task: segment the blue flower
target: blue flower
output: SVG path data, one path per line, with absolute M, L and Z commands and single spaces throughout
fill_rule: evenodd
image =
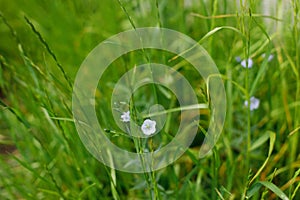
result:
M 241 61 L 241 64 L 244 68 L 249 67 L 247 68 L 252 68 L 253 64 L 253 60 L 250 58 L 249 58 L 246 60 Z
M 250 98 L 250 109 L 251 111 L 257 109 L 258 109 L 258 108 L 260 104 L 260 100 L 256 98 L 253 96 Z M 245 106 L 248 107 L 248 102 L 247 99 L 244 103 Z
M 240 56 L 236 56 L 238 57 L 235 57 L 236 62 L 240 63 L 241 61 L 241 60 Z

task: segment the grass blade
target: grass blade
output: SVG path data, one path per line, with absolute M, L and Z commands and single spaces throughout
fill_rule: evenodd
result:
M 264 186 L 273 192 L 280 198 L 283 200 L 289 200 L 289 199 L 283 191 L 275 185 L 273 183 L 265 181 L 260 181 L 256 183 L 248 190 L 247 194 L 247 198 L 253 197 L 252 196 L 256 193 L 257 193 L 259 189 L 263 186 Z
M 276 136 L 276 134 L 275 133 L 270 131 L 271 132 L 268 132 L 269 137 L 270 139 L 269 148 L 268 155 L 265 161 L 262 166 L 261 166 L 257 172 L 250 181 L 250 185 L 256 178 L 256 176 L 257 178 L 265 167 L 267 163 L 268 162 L 273 150 L 275 142 Z M 261 144 L 260 140 L 259 138 L 258 142 Z M 255 144 L 254 148 L 256 146 L 257 148 L 257 146 L 255 143 L 254 146 Z M 264 139 L 265 137 L 266 136 L 261 137 Z M 253 145 L 250 150 L 254 149 L 253 148 L 252 149 Z

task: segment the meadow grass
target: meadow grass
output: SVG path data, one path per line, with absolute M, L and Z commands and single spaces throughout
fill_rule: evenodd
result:
M 276 14 L 269 16 L 264 15 L 261 9 L 263 2 L 255 0 L 242 1 L 168 0 L 135 0 L 131 1 L 119 0 L 40 1 L 28 0 L 6 1 L 0 0 L 0 177 L 0 199 L 263 199 L 300 199 L 300 158 L 299 154 L 300 106 L 300 3 L 296 0 L 278 0 Z M 206 157 L 199 159 L 198 152 L 210 120 L 210 111 L 204 110 L 199 123 L 199 128 L 195 141 L 181 158 L 166 168 L 154 172 L 130 174 L 112 169 L 97 161 L 85 148 L 76 131 L 72 111 L 72 97 L 73 83 L 78 69 L 89 52 L 102 41 L 115 34 L 130 29 L 157 26 L 176 30 L 190 36 L 205 48 L 218 67 L 225 85 L 227 98 L 227 109 L 225 125 L 218 142 Z M 147 141 L 129 138 L 122 133 L 114 121 L 110 105 L 113 88 L 122 74 L 140 64 L 151 62 L 162 63 L 172 67 L 187 77 L 197 96 L 199 103 L 209 103 L 205 83 L 201 77 L 197 76 L 193 67 L 183 59 L 171 53 L 158 50 L 143 49 L 124 55 L 113 62 L 99 82 L 96 94 L 96 108 L 99 121 L 106 129 L 107 137 L 116 144 L 129 151 L 143 152 Z M 138 112 L 145 109 L 144 105 L 159 103 L 169 110 L 178 108 L 178 102 L 172 93 L 164 88 L 153 84 L 148 87 L 144 87 L 135 93 L 130 110 Z M 151 142 L 151 151 L 171 141 L 178 128 L 179 113 L 169 111 L 162 136 L 155 136 Z M 255 97 L 261 101 L 257 109 L 253 109 L 249 103 L 245 106 L 245 101 L 250 102 L 251 97 Z M 282 10 L 285 4 L 289 5 L 287 10 Z M 249 68 L 251 64 L 248 58 L 252 58 L 253 66 Z M 245 59 L 246 68 L 240 63 Z

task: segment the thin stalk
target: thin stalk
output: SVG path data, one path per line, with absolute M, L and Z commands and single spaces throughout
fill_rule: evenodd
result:
M 250 96 L 249 92 L 250 86 L 249 88 L 250 82 L 249 75 L 249 71 L 248 64 L 249 66 L 248 60 L 250 57 L 251 37 L 251 32 L 252 18 L 251 7 L 248 8 L 249 20 L 248 22 L 247 20 L 247 25 L 245 25 L 244 13 L 247 12 L 245 9 L 247 6 L 248 1 L 245 1 L 242 10 L 241 20 L 242 24 L 242 31 L 246 36 L 246 42 L 244 42 L 244 47 L 245 45 L 244 52 L 244 56 L 246 60 L 246 71 L 245 80 L 246 100 L 249 102 L 247 106 L 247 126 L 246 124 L 247 130 L 247 138 L 245 156 L 246 161 L 245 162 L 245 172 L 249 172 L 250 166 L 250 162 L 251 136 L 251 122 L 250 101 Z M 241 200 L 245 198 L 248 187 L 248 179 L 246 178 L 244 182 L 245 183 L 244 190 Z M 242 1 L 240 1 L 240 2 L 242 6 Z M 250 6 L 251 4 L 251 0 L 250 1 Z
M 218 2 L 217 0 L 213 0 L 213 4 L 212 2 L 213 5 L 212 16 L 215 16 L 217 13 L 218 6 Z M 213 51 L 214 42 L 213 38 L 210 38 L 209 45 L 211 54 Z M 213 18 L 212 17 L 211 22 L 210 30 L 214 30 L 213 29 L 215 26 L 215 19 Z
M 246 161 L 246 166 L 247 172 L 250 167 L 250 157 L 251 139 L 251 122 L 250 103 L 249 88 L 250 90 L 249 84 L 250 86 L 249 79 L 249 71 L 248 64 L 249 66 L 248 59 L 250 56 L 250 49 L 251 43 L 250 41 L 251 37 L 250 30 L 248 30 L 248 39 L 246 48 L 246 52 L 245 54 L 247 59 L 246 62 L 246 71 L 245 86 L 246 92 L 247 90 L 246 97 L 248 102 L 247 111 L 247 142 Z M 250 17 L 249 26 L 248 28 L 250 29 L 251 25 L 251 19 Z M 249 10 L 251 13 L 250 9 Z
M 150 191 L 150 198 L 153 199 L 160 199 L 157 183 L 155 177 L 155 172 L 153 171 L 151 172 L 145 172 L 144 175 Z M 133 20 L 129 14 L 127 10 L 121 1 L 122 0 L 117 0 L 121 8 L 125 13 L 130 23 L 134 30 L 136 30 L 136 25 L 135 25 Z M 139 138 L 135 138 L 133 137 L 134 144 L 137 152 L 138 154 L 142 154 L 143 153 L 143 149 L 141 140 Z M 153 83 L 152 85 L 152 89 L 154 96 L 155 102 L 157 105 L 158 100 L 156 87 Z M 149 57 L 146 53 L 144 48 L 141 48 L 142 51 L 147 63 L 150 65 L 151 61 Z M 130 107 L 130 110 L 134 110 L 135 114 L 136 112 L 134 104 L 134 100 L 132 99 Z M 145 162 L 142 156 L 140 156 L 141 162 L 143 166 L 144 170 L 145 169 L 145 165 L 144 167 Z M 154 82 L 153 79 L 154 81 L 153 73 L 151 67 L 150 68 L 151 78 L 152 82 Z M 154 146 L 150 145 L 150 151 L 153 152 L 153 147 Z M 141 43 L 142 44 L 144 43 L 143 42 L 142 38 L 138 36 Z M 157 5 L 158 7 L 158 2 Z

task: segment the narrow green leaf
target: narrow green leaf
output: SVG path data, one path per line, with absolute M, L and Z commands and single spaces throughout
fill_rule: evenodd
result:
M 266 133 L 265 133 L 251 145 L 250 151 L 252 151 L 258 148 L 268 140 L 270 135 L 269 134 L 267 131 Z
M 227 30 L 231 30 L 237 33 L 241 36 L 244 41 L 246 41 L 246 37 L 243 35 L 241 31 L 234 27 L 230 26 L 220 26 L 222 27 L 217 27 L 210 31 L 201 38 L 198 42 L 200 44 L 205 40 L 210 37 L 217 32 L 224 29 Z M 170 59 L 169 62 L 175 60 L 179 57 L 183 55 L 193 49 L 196 45 L 195 45 L 190 48 L 184 51 Z
M 46 179 L 39 174 L 37 173 L 38 172 L 26 163 L 22 161 L 18 158 L 16 156 L 12 155 L 13 160 L 14 159 L 21 165 L 28 170 L 38 178 L 46 183 L 50 185 L 52 185 L 51 182 Z
M 246 40 L 245 36 L 243 35 L 241 31 L 234 27 L 228 26 L 220 26 L 222 27 L 217 27 L 210 31 L 203 37 L 197 42 L 200 44 L 205 40 L 217 32 L 224 29 L 231 30 L 237 33 L 241 36 L 243 40 Z
M 38 188 L 38 190 L 48 194 L 49 195 L 53 195 L 59 197 L 60 197 L 60 194 L 57 192 L 52 190 L 40 188 Z
M 254 183 L 256 184 L 252 185 L 252 187 L 248 189 L 247 193 L 246 197 L 247 195 L 247 198 L 249 198 L 253 196 L 253 195 L 257 193 L 262 186 L 262 185 L 258 183 Z
M 265 73 L 267 71 L 268 63 L 268 58 L 270 54 L 270 50 L 268 53 L 267 51 L 265 58 L 260 67 L 258 73 L 255 78 L 255 79 L 252 84 L 250 91 L 249 96 L 253 96 L 254 93 L 258 83 L 259 83 L 259 82 L 261 78 Z
M 283 191 L 275 185 L 273 183 L 265 181 L 260 181 L 259 183 L 261 184 L 272 191 L 273 192 L 280 198 L 284 200 L 289 200 L 289 199 Z
M 280 198 L 284 200 L 289 200 L 289 199 L 283 191 L 275 185 L 273 183 L 265 181 L 260 181 L 256 183 L 248 190 L 247 194 L 247 198 L 253 197 L 252 196 L 256 193 L 257 193 L 262 186 L 264 186 L 273 192 Z
M 291 197 L 291 199 L 295 199 L 293 198 L 297 195 L 296 194 L 300 187 L 300 181 L 297 186 L 295 188 Z M 294 181 L 292 182 L 294 182 L 296 178 L 300 175 L 300 167 L 295 173 L 292 180 Z
M 10 107 L 0 99 L 0 106 L 4 106 L 3 107 L 8 109 L 11 113 L 15 115 L 18 120 L 23 124 L 25 125 L 25 127 L 29 129 L 31 127 L 29 122 L 23 117 L 19 111 L 11 107 Z
M 268 155 L 265 161 L 258 171 L 257 172 L 250 181 L 251 184 L 255 179 L 256 178 L 258 177 L 266 165 L 269 160 L 270 157 L 272 153 L 274 147 L 276 136 L 277 135 L 273 132 L 269 131 L 270 132 L 267 132 L 269 136 L 270 140 L 269 146 L 269 150 Z
M 87 191 L 91 188 L 97 185 L 95 184 L 97 183 L 93 183 L 91 184 L 86 187 L 80 192 L 79 197 L 81 198 L 86 192 Z

